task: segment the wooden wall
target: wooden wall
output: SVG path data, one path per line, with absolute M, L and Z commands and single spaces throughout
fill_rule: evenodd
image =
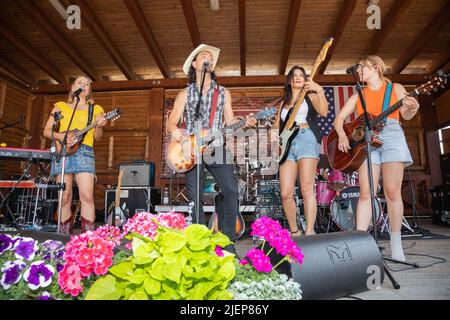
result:
M 29 145 L 31 118 L 32 95 L 27 91 L 9 83 L 4 82 L 0 82 L 0 127 L 16 122 L 22 114 L 24 118 L 22 123 L 5 129 L 0 131 L 0 143 L 4 143 L 9 147 L 25 147 Z M 14 160 L 0 160 L 0 179 L 10 179 L 11 176 L 14 176 L 22 173 L 22 164 Z

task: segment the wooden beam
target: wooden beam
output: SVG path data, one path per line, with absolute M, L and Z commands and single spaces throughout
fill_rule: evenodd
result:
M 193 45 L 194 48 L 201 44 L 200 36 L 193 7 L 192 2 L 191 0 L 181 0 L 181 2 L 185 18 L 190 35 Z
M 161 72 L 164 78 L 169 78 L 170 76 L 169 70 L 161 50 L 154 36 L 146 18 L 138 1 L 136 0 L 124 0 L 125 3 L 131 15 L 145 42 Z
M 10 75 L 0 71 L 0 82 L 2 82 L 1 79 L 2 81 L 10 83 L 24 90 L 30 91 L 30 86 L 27 86 L 23 83 L 15 78 L 11 77 Z
M 49 20 L 44 12 L 36 5 L 32 1 L 24 0 L 18 0 L 14 2 L 37 24 L 46 32 L 49 36 L 70 58 L 82 71 L 94 81 L 100 80 L 100 76 L 89 63 L 64 35 L 55 24 Z
M 5 57 L 0 55 L 0 66 L 10 73 L 12 75 L 16 77 L 28 86 L 34 85 L 36 82 L 34 78 L 25 70 L 18 65 L 13 62 Z
M 19 50 L 27 56 L 43 70 L 59 83 L 66 83 L 67 79 L 65 75 L 45 57 L 39 53 L 37 49 L 35 48 L 29 43 L 15 32 L 8 27 L 7 24 L 0 19 L 0 35 L 6 39 L 12 44 Z
M 327 56 L 321 64 L 318 69 L 317 74 L 324 74 L 333 54 L 334 50 L 338 45 L 344 31 L 345 27 L 349 20 L 357 4 L 357 0 L 346 0 L 343 4 L 336 20 L 334 26 L 331 30 L 330 34 L 334 39 L 332 46 L 328 50 Z
M 137 80 L 138 78 L 130 66 L 115 46 L 112 40 L 109 36 L 101 23 L 86 1 L 84 0 L 73 0 L 73 4 L 75 4 L 79 6 L 82 14 L 83 20 L 92 32 L 96 38 L 108 54 L 128 80 Z
M 179 89 L 186 87 L 188 80 L 187 78 L 171 78 L 169 79 L 145 80 L 113 81 L 97 82 L 92 83 L 94 92 L 116 91 L 137 90 L 148 90 L 152 88 Z M 217 82 L 227 87 L 280 87 L 284 86 L 286 76 L 282 75 L 276 75 L 274 76 L 251 76 L 219 77 Z M 354 85 L 354 80 L 353 76 L 347 75 L 317 75 L 314 80 L 321 85 Z M 428 76 L 423 74 L 396 74 L 388 77 L 394 82 L 402 83 L 404 85 L 415 85 L 428 80 Z M 35 86 L 31 89 L 34 94 L 40 93 L 47 94 L 65 93 L 69 91 L 70 85 L 60 85 L 44 84 Z
M 411 44 L 395 62 L 391 68 L 391 73 L 401 73 L 410 63 L 426 45 L 430 39 L 434 37 L 444 26 L 450 18 L 450 1 L 448 1 L 444 7 L 439 10 L 437 14 L 433 17 L 426 27 L 418 34 Z
M 245 76 L 246 74 L 246 11 L 245 0 L 239 0 L 238 4 L 239 14 L 239 28 L 240 50 L 240 62 L 241 76 Z
M 291 0 L 289 11 L 288 21 L 287 22 L 285 34 L 281 56 L 279 68 L 279 74 L 284 75 L 286 71 L 286 68 L 291 48 L 297 22 L 301 6 L 302 0 Z
M 366 49 L 365 53 L 371 55 L 375 55 L 382 46 L 384 42 L 392 30 L 398 22 L 401 16 L 412 2 L 413 1 L 407 0 L 396 0 L 385 17 L 382 21 L 381 29 L 377 29 L 374 33 L 375 33 Z

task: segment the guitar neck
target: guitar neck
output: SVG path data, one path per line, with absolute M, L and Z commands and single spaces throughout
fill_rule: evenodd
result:
M 78 136 L 80 136 L 84 134 L 93 128 L 94 128 L 99 124 L 97 123 L 99 122 L 95 121 L 93 122 L 88 126 L 78 132 Z
M 381 113 L 371 121 L 373 125 L 378 125 L 385 121 L 389 115 L 396 111 L 401 107 L 403 102 L 403 98 L 402 98 L 383 112 Z M 406 96 L 414 97 L 418 95 L 415 91 L 409 92 Z

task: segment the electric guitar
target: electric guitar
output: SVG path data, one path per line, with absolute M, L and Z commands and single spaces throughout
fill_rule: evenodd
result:
M 296 125 L 295 119 L 298 112 L 302 104 L 307 93 L 305 89 L 303 88 L 300 93 L 298 98 L 295 104 L 294 108 L 290 114 L 288 119 L 286 119 L 285 124 L 279 137 L 279 144 L 280 148 L 279 157 L 277 160 L 278 163 L 282 164 L 287 158 L 292 141 L 298 133 L 299 129 Z M 310 75 L 309 76 L 312 80 L 320 64 L 325 60 L 327 52 L 332 43 L 334 39 L 331 36 L 326 42 L 320 52 L 317 58 Z
M 218 218 L 219 212 L 222 216 L 224 214 L 223 209 L 223 195 L 224 194 L 220 193 L 219 194 L 215 196 L 214 203 L 214 211 L 209 220 L 208 224 L 208 228 L 213 230 L 214 234 L 215 233 L 219 231 L 218 222 Z M 236 238 L 240 238 L 244 233 L 245 229 L 245 222 L 243 217 L 241 213 L 239 211 L 238 214 L 236 218 L 236 225 L 235 230 L 236 234 Z
M 117 187 L 115 195 L 115 203 L 114 201 L 115 206 L 113 210 L 115 211 L 109 215 L 107 219 L 107 223 L 108 225 L 112 225 L 113 219 L 113 215 L 115 216 L 114 219 L 114 225 L 119 227 L 121 226 L 126 222 L 126 218 L 123 210 L 120 206 L 120 201 L 121 187 L 123 175 L 124 170 L 122 168 L 119 173 Z
M 68 136 L 71 136 L 75 138 L 75 142 L 71 145 L 67 145 L 67 156 L 74 154 L 82 143 L 85 133 L 94 128 L 98 125 L 98 121 L 93 121 L 92 123 L 83 129 L 79 130 L 77 129 L 69 130 Z M 105 119 L 113 121 L 117 119 L 121 116 L 122 113 L 119 107 L 111 111 L 110 111 L 105 115 Z M 60 141 L 56 140 L 56 148 L 58 153 L 62 152 L 61 151 L 62 145 Z M 60 133 L 66 133 L 65 132 Z
M 339 136 L 333 127 L 327 139 L 327 152 L 329 161 L 332 168 L 336 170 L 351 173 L 355 171 L 360 167 L 367 157 L 366 148 L 367 143 L 365 140 L 365 124 L 364 113 L 352 122 L 344 124 L 343 128 L 348 139 L 351 148 L 347 153 L 340 151 L 338 147 Z M 368 114 L 372 129 L 371 134 L 371 140 L 370 144 L 375 147 L 380 147 L 383 143 L 379 138 L 379 134 L 383 129 L 385 121 L 387 117 L 401 107 L 403 99 L 402 98 L 386 110 L 378 115 Z M 419 86 L 405 96 L 415 97 L 421 94 L 430 94 L 430 92 L 445 84 L 446 79 L 449 75 L 439 74 L 431 80 Z
M 166 146 L 165 150 L 166 150 L 165 156 L 167 164 L 172 171 L 179 173 L 183 173 L 192 169 L 196 163 L 196 157 L 195 153 L 189 158 L 184 157 L 182 144 L 172 138 Z M 224 129 L 213 132 L 207 129 L 202 129 L 201 132 L 202 145 L 200 146 L 200 150 L 202 153 L 205 149 L 212 141 L 221 136 L 225 135 L 225 132 L 231 129 L 236 130 L 244 126 L 247 120 L 243 119 L 229 126 Z M 269 108 L 266 108 L 251 117 L 257 120 L 271 117 L 275 115 L 277 111 L 277 107 L 273 107 Z M 191 145 L 191 150 L 195 150 L 197 144 L 195 135 L 190 135 L 188 138 Z M 187 135 L 184 129 L 182 131 L 184 135 Z

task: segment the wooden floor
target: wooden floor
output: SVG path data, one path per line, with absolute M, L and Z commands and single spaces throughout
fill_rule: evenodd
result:
M 430 220 L 421 219 L 420 226 L 424 229 L 429 231 L 433 234 L 438 235 L 447 236 L 449 239 L 442 239 L 432 236 L 428 240 L 424 237 L 409 237 L 403 239 L 403 246 L 407 261 L 419 264 L 420 268 L 415 268 L 401 264 L 387 262 L 388 267 L 393 270 L 391 273 L 400 286 L 399 290 L 394 289 L 389 278 L 385 275 L 384 281 L 381 288 L 367 291 L 362 293 L 356 294 L 351 297 L 344 297 L 340 299 L 387 300 L 446 300 L 450 299 L 450 228 L 448 227 L 432 224 Z M 251 238 L 247 237 L 238 241 L 236 245 L 237 252 L 239 257 L 244 257 L 247 251 L 253 246 L 253 242 Z M 379 245 L 386 248 L 383 253 L 386 257 L 390 257 L 389 245 L 389 241 L 385 240 L 380 240 Z M 441 262 L 444 258 L 446 262 Z M 429 265 L 440 262 L 432 266 Z M 433 257 L 422 256 L 427 255 Z

